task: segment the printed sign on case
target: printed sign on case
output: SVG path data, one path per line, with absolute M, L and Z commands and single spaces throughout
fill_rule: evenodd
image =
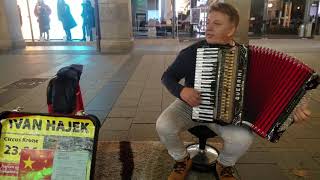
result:
M 16 117 L 11 117 L 1 118 L 0 151 L 0 179 L 17 180 L 32 180 L 70 179 L 85 180 L 90 179 L 91 166 L 93 154 L 96 127 L 92 120 L 83 118 L 59 117 L 40 115 L 21 115 Z M 76 171 L 78 173 L 69 173 Z

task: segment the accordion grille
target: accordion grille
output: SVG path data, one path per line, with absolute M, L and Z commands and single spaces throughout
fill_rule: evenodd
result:
M 224 64 L 222 68 L 222 73 L 223 75 L 221 79 L 222 85 L 220 99 L 220 103 L 219 110 L 220 114 L 219 119 L 223 120 L 225 122 L 231 122 L 233 119 L 234 101 L 235 95 L 237 67 L 237 62 L 235 49 L 231 49 L 231 50 L 226 51 L 224 55 Z

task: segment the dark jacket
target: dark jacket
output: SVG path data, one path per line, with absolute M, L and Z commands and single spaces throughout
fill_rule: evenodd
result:
M 85 2 L 87 3 L 82 3 L 82 8 L 83 8 L 81 16 L 82 16 L 83 20 L 83 25 L 88 26 L 90 28 L 95 27 L 95 20 L 94 9 L 91 4 L 90 2 Z
M 49 15 L 51 14 L 51 10 L 49 6 L 43 3 L 41 4 L 37 3 L 34 9 L 34 13 L 38 20 L 37 20 L 39 24 L 40 32 L 44 32 L 50 29 L 50 20 Z
M 58 1 L 57 8 L 58 16 L 59 20 L 63 23 L 63 27 L 65 30 L 69 30 L 77 26 L 77 24 L 74 19 L 70 11 L 70 7 L 63 1 Z

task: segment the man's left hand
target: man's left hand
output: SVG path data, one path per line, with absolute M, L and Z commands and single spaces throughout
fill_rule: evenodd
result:
M 303 103 L 302 105 L 297 107 L 293 112 L 293 116 L 294 122 L 298 122 L 296 123 L 302 122 L 306 120 L 310 117 L 311 113 L 311 112 L 308 107 L 307 103 Z

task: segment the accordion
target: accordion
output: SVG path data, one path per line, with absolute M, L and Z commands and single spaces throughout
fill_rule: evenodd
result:
M 200 92 L 202 100 L 200 105 L 193 108 L 192 115 L 192 119 L 197 122 L 226 124 L 236 124 L 250 127 L 256 133 L 272 142 L 277 142 L 283 133 L 293 122 L 292 118 L 288 118 L 291 113 L 308 90 L 316 88 L 320 82 L 319 77 L 311 68 L 294 58 L 279 52 L 270 49 L 253 46 L 242 46 L 219 48 L 202 47 L 197 49 L 194 88 Z

